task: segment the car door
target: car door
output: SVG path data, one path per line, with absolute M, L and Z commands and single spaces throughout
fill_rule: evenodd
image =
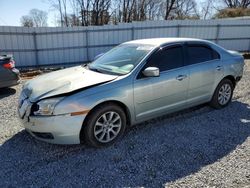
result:
M 184 107 L 186 103 L 188 83 L 188 73 L 187 69 L 183 66 L 184 62 L 183 46 L 180 44 L 171 46 L 161 48 L 153 54 L 149 58 L 144 66 L 140 71 L 139 75 L 135 78 L 134 83 L 134 93 L 135 115 L 137 120 L 142 120 L 150 118 L 164 113 L 171 112 Z M 160 77 L 144 77 L 142 71 L 149 67 L 155 67 L 159 68 L 160 72 Z
M 193 106 L 204 102 L 208 102 L 213 94 L 215 81 L 216 81 L 218 76 L 222 76 L 223 68 L 220 61 L 220 55 L 214 50 L 210 47 L 204 44 L 190 43 L 185 46 L 187 54 L 188 60 L 187 62 L 190 75 L 189 83 L 188 94 L 187 98 L 188 106 Z

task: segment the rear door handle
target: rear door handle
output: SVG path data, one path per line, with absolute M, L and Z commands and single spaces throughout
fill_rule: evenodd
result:
M 222 68 L 222 66 L 217 66 L 216 69 L 218 71 L 220 71 Z
M 180 81 L 181 81 L 187 77 L 187 75 L 180 75 L 175 78 Z

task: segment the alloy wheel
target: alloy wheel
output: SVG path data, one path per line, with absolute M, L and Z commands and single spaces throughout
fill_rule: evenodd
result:
M 218 101 L 220 105 L 224 105 L 228 103 L 231 98 L 232 93 L 232 89 L 230 85 L 227 83 L 226 83 L 222 85 L 219 91 L 218 96 Z
M 122 121 L 120 115 L 116 112 L 112 111 L 108 111 L 101 115 L 96 122 L 94 128 L 94 135 L 97 140 L 102 143 L 107 143 L 111 141 L 118 136 L 122 126 Z

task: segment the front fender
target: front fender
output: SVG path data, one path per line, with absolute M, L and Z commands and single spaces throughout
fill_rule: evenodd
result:
M 131 120 L 133 123 L 134 117 L 134 106 L 133 93 L 133 89 L 131 84 L 126 84 L 128 85 L 117 87 L 112 88 L 114 89 L 105 90 L 92 94 L 86 96 L 83 94 L 84 92 L 77 93 L 70 96 L 65 97 L 59 104 L 57 104 L 54 110 L 54 115 L 67 114 L 76 114 L 87 113 L 96 106 L 104 102 L 111 101 L 117 101 L 122 103 L 125 104 L 129 111 L 131 116 Z

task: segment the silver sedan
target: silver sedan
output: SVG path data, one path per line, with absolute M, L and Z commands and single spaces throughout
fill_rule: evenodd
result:
M 123 135 L 127 127 L 146 120 L 165 114 L 170 113 L 204 103 L 209 103 L 212 107 L 219 109 L 228 105 L 231 100 L 235 86 L 242 76 L 244 64 L 244 58 L 236 52 L 228 51 L 213 43 L 205 40 L 181 38 L 155 38 L 126 42 L 116 47 L 99 57 L 91 63 L 45 74 L 28 81 L 24 86 L 19 101 L 18 113 L 26 130 L 37 139 L 56 144 L 78 144 L 83 142 L 95 147 L 110 145 Z

